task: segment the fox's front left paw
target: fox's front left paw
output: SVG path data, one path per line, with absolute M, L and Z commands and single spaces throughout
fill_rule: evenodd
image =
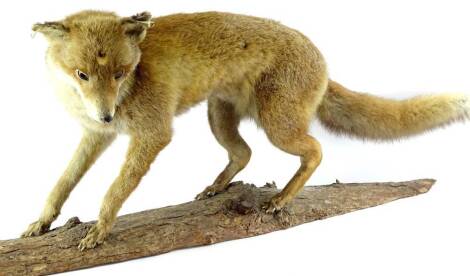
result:
M 50 226 L 50 223 L 46 223 L 40 220 L 30 224 L 27 229 L 28 230 L 24 231 L 21 235 L 21 238 L 37 236 L 39 236 L 45 233 L 49 230 Z
M 96 224 L 91 227 L 86 236 L 86 237 L 81 240 L 78 246 L 78 249 L 82 251 L 86 249 L 90 249 L 95 247 L 103 243 L 108 233 L 103 227 Z

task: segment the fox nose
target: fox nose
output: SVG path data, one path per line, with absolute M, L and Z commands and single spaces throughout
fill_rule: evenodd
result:
M 101 120 L 106 123 L 110 123 L 113 119 L 113 117 L 109 114 L 103 116 L 102 115 Z

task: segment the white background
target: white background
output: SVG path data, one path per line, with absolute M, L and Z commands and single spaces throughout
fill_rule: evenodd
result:
M 470 15 L 470 6 L 464 1 L 237 1 L 42 1 L 6 1 L 0 9 L 0 78 L 2 86 L 0 93 L 0 239 L 15 238 L 38 216 L 48 193 L 66 165 L 80 138 L 80 127 L 62 109 L 45 77 L 44 54 L 46 43 L 42 37 L 30 38 L 30 27 L 34 22 L 58 19 L 72 12 L 87 8 L 113 10 L 124 16 L 148 9 L 156 16 L 177 12 L 220 10 L 273 18 L 306 34 L 320 48 L 328 63 L 331 77 L 350 88 L 393 98 L 403 98 L 426 92 L 470 92 Z M 315 121 L 310 132 L 323 144 L 324 160 L 307 185 L 329 184 L 337 178 L 343 182 L 366 181 L 396 181 L 420 178 L 435 178 L 439 181 L 428 194 L 258 237 L 174 252 L 150 258 L 75 272 L 70 275 L 124 275 L 132 273 L 140 275 L 285 275 L 469 275 L 470 227 L 468 223 L 470 206 L 469 124 L 457 124 L 410 139 L 388 143 L 366 142 L 336 137 L 322 130 Z M 174 127 L 175 135 L 171 145 L 162 152 L 149 173 L 121 210 L 122 214 L 189 201 L 213 180 L 226 163 L 226 153 L 216 142 L 209 130 L 206 117 L 206 105 L 202 104 L 176 119 Z M 84 221 L 96 219 L 103 195 L 117 173 L 125 153 L 127 138 L 122 136 L 105 154 L 80 183 L 65 205 L 54 227 L 63 224 L 69 217 L 78 216 Z M 241 132 L 254 152 L 249 166 L 235 178 L 262 185 L 267 181 L 275 180 L 282 187 L 298 167 L 298 159 L 284 153 L 270 145 L 264 134 L 248 121 L 241 125 Z

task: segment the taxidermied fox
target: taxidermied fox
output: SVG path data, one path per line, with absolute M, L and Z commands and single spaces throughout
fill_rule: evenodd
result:
M 254 119 L 275 146 L 286 152 L 300 157 L 301 166 L 284 189 L 264 205 L 268 214 L 280 210 L 293 199 L 318 166 L 322 158 L 320 143 L 308 133 L 312 119 L 317 118 L 330 130 L 368 139 L 392 139 L 412 135 L 468 117 L 470 108 L 469 98 L 462 94 L 450 94 L 423 96 L 401 101 L 389 100 L 362 93 L 353 92 L 330 80 L 323 57 L 307 37 L 297 31 L 270 20 L 248 16 L 216 12 L 171 15 L 152 19 L 148 12 L 122 18 L 111 12 L 84 11 L 69 16 L 60 21 L 35 24 L 32 30 L 42 33 L 48 40 L 47 62 L 58 93 L 68 109 L 83 125 L 84 133 L 80 145 L 66 170 L 50 194 L 40 218 L 23 233 L 23 237 L 40 235 L 49 229 L 75 185 L 116 136 L 121 133 L 131 136 L 126 159 L 121 171 L 104 198 L 98 221 L 79 244 L 79 249 L 92 248 L 103 242 L 109 232 L 122 205 L 146 173 L 156 156 L 171 141 L 173 117 L 204 100 L 208 99 L 208 112 L 211 129 L 220 144 L 228 151 L 229 163 L 212 184 L 195 198 L 201 200 L 224 191 L 234 176 L 246 166 L 250 158 L 251 150 L 238 132 L 240 120 L 248 117 Z

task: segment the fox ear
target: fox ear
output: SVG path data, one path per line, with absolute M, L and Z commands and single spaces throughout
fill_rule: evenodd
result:
M 143 12 L 138 14 L 137 14 L 130 17 L 126 17 L 121 19 L 121 21 L 125 34 L 138 43 L 140 43 L 145 37 L 147 28 L 148 28 L 152 25 L 151 16 L 150 12 Z
M 50 39 L 61 38 L 65 37 L 69 31 L 69 30 L 62 22 L 56 21 L 58 22 L 53 22 L 37 23 L 33 25 L 32 30 L 35 32 L 39 32 L 43 34 L 48 38 Z

